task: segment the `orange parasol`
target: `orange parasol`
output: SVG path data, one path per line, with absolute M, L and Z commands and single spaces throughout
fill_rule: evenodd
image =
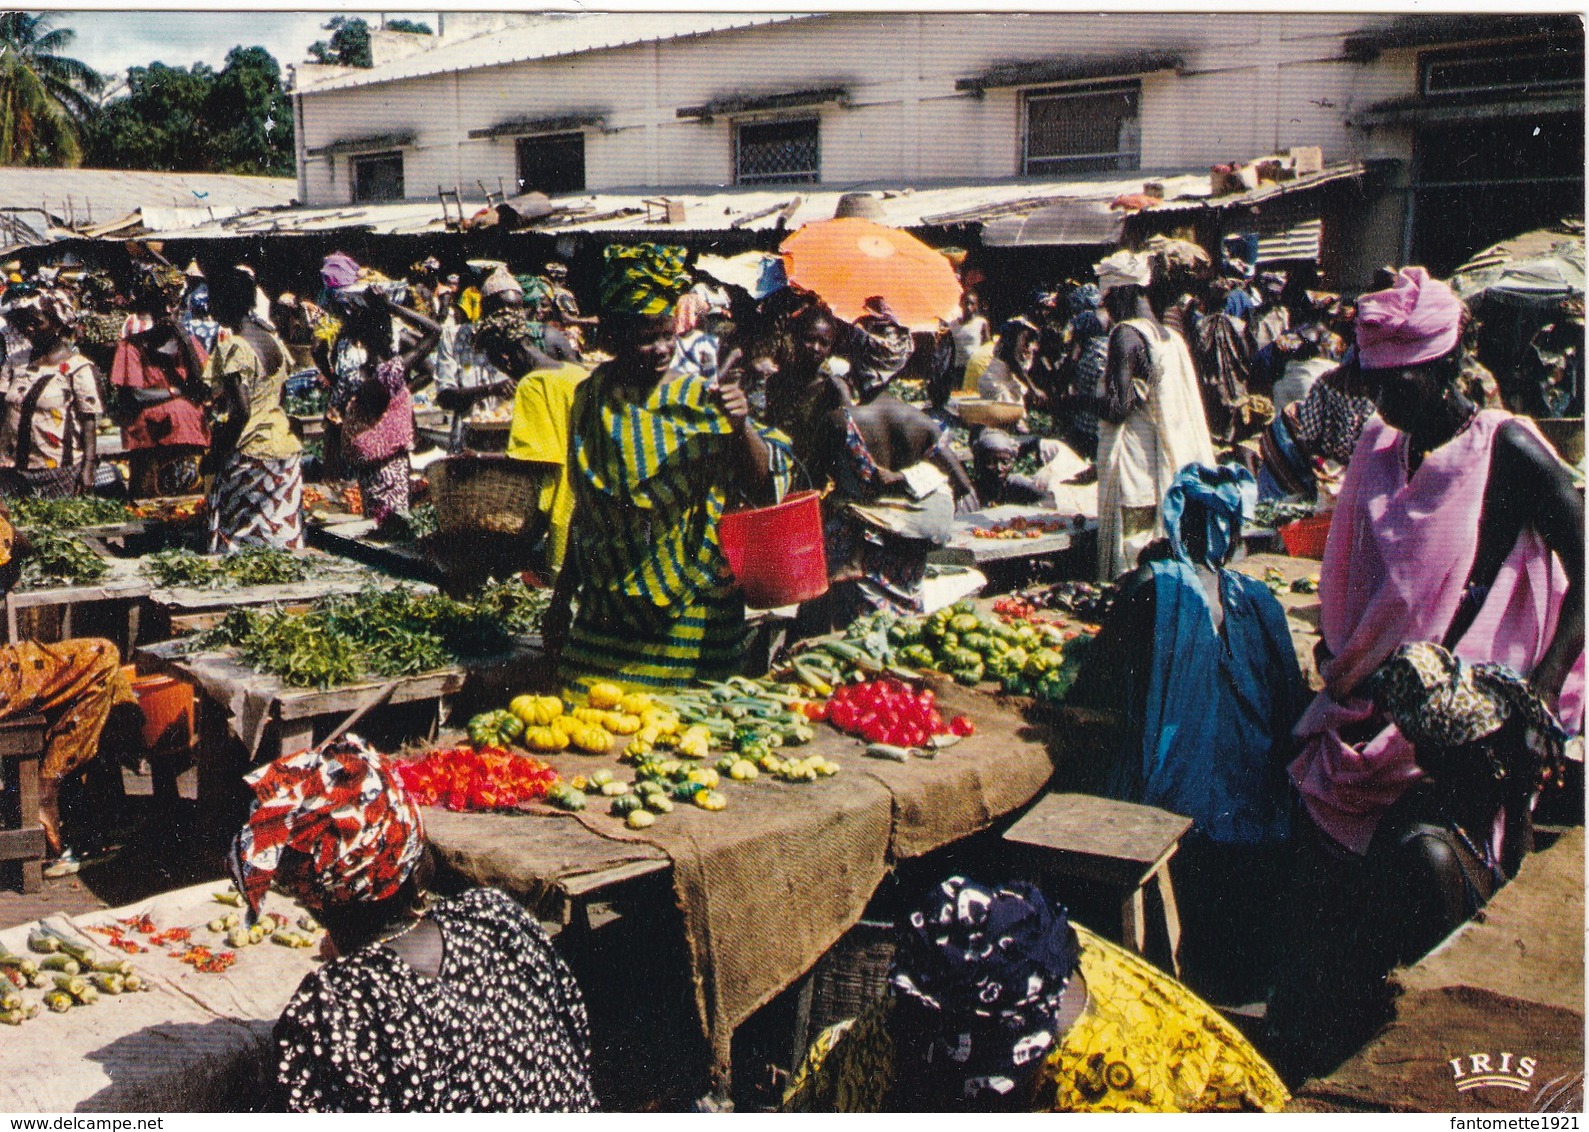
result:
M 882 295 L 899 321 L 912 329 L 929 330 L 957 316 L 962 289 L 948 258 L 909 233 L 862 219 L 846 217 L 806 224 L 781 245 L 789 282 L 819 296 L 839 318 L 852 322 L 862 316 L 865 299 Z

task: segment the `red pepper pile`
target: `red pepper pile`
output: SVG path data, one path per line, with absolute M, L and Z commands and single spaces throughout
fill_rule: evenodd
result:
M 946 725 L 936 706 L 934 693 L 930 689 L 917 692 L 897 679 L 884 679 L 842 686 L 835 690 L 827 705 L 827 720 L 840 730 L 858 735 L 871 742 L 909 748 L 923 746 L 935 735 L 950 733 L 963 736 L 971 734 L 975 728 L 966 716 L 956 716 Z
M 171 952 L 171 957 L 192 966 L 199 972 L 220 974 L 236 963 L 236 952 L 228 950 L 213 951 L 207 947 L 196 945 L 183 950 Z
M 507 809 L 542 798 L 558 780 L 558 775 L 545 763 L 537 759 L 511 754 L 499 748 L 461 746 L 456 748 L 434 751 L 418 760 L 398 764 L 396 769 L 401 781 L 416 803 L 423 806 L 443 805 L 452 811 L 471 811 Z

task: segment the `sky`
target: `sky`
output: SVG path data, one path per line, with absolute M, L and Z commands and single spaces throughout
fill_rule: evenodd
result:
M 321 28 L 331 14 L 327 12 L 163 11 L 57 11 L 55 25 L 74 29 L 77 37 L 68 53 L 108 75 L 121 76 L 129 66 L 161 62 L 171 66 L 187 66 L 200 61 L 219 68 L 233 46 L 263 46 L 284 65 L 304 61 L 309 43 L 329 37 Z M 380 17 L 374 12 L 363 15 L 372 24 Z

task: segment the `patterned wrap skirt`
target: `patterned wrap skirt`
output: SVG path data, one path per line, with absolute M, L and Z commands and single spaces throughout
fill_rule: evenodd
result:
M 229 553 L 247 546 L 268 546 L 284 549 L 301 549 L 304 544 L 302 517 L 302 474 L 300 453 L 277 459 L 260 459 L 232 453 L 216 480 L 209 499 L 210 517 L 210 553 Z
M 377 463 L 357 466 L 356 472 L 361 494 L 364 516 L 379 524 L 394 514 L 406 514 L 410 507 L 410 454 L 405 450 Z

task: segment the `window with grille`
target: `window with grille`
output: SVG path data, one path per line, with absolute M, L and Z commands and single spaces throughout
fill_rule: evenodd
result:
M 1026 176 L 1139 169 L 1140 137 L 1138 114 L 1140 83 L 1133 81 L 1033 91 L 1025 95 L 1025 146 L 1023 169 Z
M 1584 89 L 1584 54 L 1581 40 L 1570 48 L 1541 40 L 1528 43 L 1492 46 L 1420 56 L 1423 95 L 1427 97 L 1517 94 L 1524 95 Z
M 820 179 L 819 119 L 739 125 L 736 130 L 736 184 L 818 183 Z
M 581 131 L 565 134 L 519 138 L 516 145 L 518 186 L 521 192 L 540 192 L 551 196 L 585 191 L 585 136 Z
M 371 202 L 400 200 L 404 199 L 403 155 L 401 151 L 392 152 L 353 158 L 353 201 L 358 202 Z

